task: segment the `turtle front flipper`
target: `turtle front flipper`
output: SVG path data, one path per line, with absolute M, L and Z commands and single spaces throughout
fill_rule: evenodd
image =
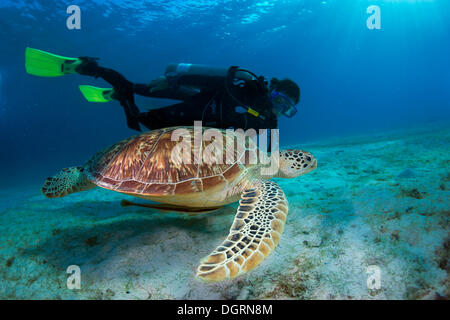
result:
M 257 181 L 252 189 L 247 190 L 242 194 L 239 207 L 229 234 L 226 240 L 220 245 L 208 256 L 203 260 L 197 271 L 197 277 L 203 280 L 211 282 L 221 281 L 227 279 L 232 279 L 253 269 L 257 266 L 272 252 L 279 242 L 282 234 L 288 211 L 288 203 L 284 194 L 280 187 L 275 183 L 271 181 Z
M 50 198 L 54 198 L 63 197 L 69 194 L 77 192 L 82 191 L 88 190 L 95 187 L 96 185 L 89 181 L 87 177 L 84 173 L 84 167 L 71 167 L 62 169 L 58 174 L 52 177 L 48 177 L 45 182 L 42 188 L 42 191 L 46 197 Z

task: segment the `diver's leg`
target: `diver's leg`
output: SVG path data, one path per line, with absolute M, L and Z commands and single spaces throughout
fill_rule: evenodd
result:
M 141 131 L 138 118 L 139 110 L 134 101 L 134 92 L 133 88 L 134 84 L 128 80 L 121 74 L 117 71 L 99 66 L 95 60 L 90 59 L 86 59 L 81 65 L 76 68 L 77 72 L 82 75 L 92 76 L 96 78 L 100 77 L 112 85 L 114 89 L 114 92 L 111 98 L 118 100 L 125 111 L 128 127 L 134 130 Z
M 100 77 L 106 81 L 113 86 L 116 91 L 120 91 L 133 92 L 133 83 L 128 80 L 120 73 L 114 70 L 107 68 L 102 67 L 98 65 L 97 61 L 93 59 L 86 59 L 75 69 L 77 73 L 88 76 L 92 76 L 96 78 Z

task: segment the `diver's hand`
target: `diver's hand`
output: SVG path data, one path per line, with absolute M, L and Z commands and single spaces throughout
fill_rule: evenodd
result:
M 149 85 L 150 87 L 150 93 L 157 91 L 159 91 L 164 90 L 169 88 L 169 83 L 166 77 L 165 76 L 161 76 L 151 81 Z

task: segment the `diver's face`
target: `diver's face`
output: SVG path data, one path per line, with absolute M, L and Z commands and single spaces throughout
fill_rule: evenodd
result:
M 271 101 L 273 106 L 272 111 L 277 117 L 281 117 L 283 115 L 287 117 L 291 117 L 295 115 L 297 111 L 296 107 L 295 109 L 295 104 L 293 103 L 294 99 L 286 94 L 282 93 L 283 92 L 272 91 L 271 94 Z
M 282 116 L 282 114 L 279 108 L 275 107 L 275 104 L 273 108 L 272 107 L 272 112 L 277 116 L 275 117 L 279 117 L 278 118 Z

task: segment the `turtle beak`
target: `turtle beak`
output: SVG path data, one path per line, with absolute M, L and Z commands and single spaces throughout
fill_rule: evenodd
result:
M 303 174 L 309 173 L 317 168 L 317 159 L 310 153 L 305 152 L 311 159 L 309 164 L 302 173 Z
M 314 160 L 311 166 L 311 171 L 316 169 L 317 167 L 317 159 L 314 158 Z

